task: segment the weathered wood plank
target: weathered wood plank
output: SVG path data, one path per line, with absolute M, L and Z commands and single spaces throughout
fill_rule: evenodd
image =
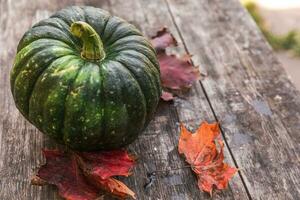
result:
M 231 150 L 238 165 L 241 169 L 242 176 L 253 199 L 300 199 L 300 170 L 299 155 L 300 139 L 299 135 L 300 127 L 300 94 L 290 82 L 280 64 L 274 56 L 271 49 L 264 39 L 254 23 L 236 0 L 203 0 L 197 1 L 187 0 L 167 0 L 179 30 L 182 34 L 187 49 L 194 55 L 193 59 L 196 64 L 200 64 L 202 70 L 206 71 L 208 75 L 202 82 L 215 113 L 221 124 Z
M 157 30 L 164 26 L 168 26 L 179 40 L 179 47 L 173 51 L 180 54 L 185 53 L 184 48 L 181 42 L 168 10 L 167 6 L 164 1 L 155 0 L 150 2 L 148 1 L 134 1 L 126 2 L 119 0 L 111 0 L 111 12 L 120 16 L 138 25 L 145 35 L 149 36 L 154 35 Z M 206 194 L 201 193 L 196 186 L 196 180 L 190 169 L 176 170 L 176 176 L 172 175 L 158 179 L 150 190 L 150 196 L 139 196 L 143 199 L 158 199 L 198 199 L 209 198 Z M 174 113 L 166 113 L 162 116 L 169 121 L 179 121 L 184 122 L 191 127 L 196 128 L 202 120 L 206 120 L 211 121 L 215 119 L 202 90 L 199 84 L 196 84 L 185 99 L 178 100 L 174 105 L 168 105 L 167 109 L 172 111 Z M 148 147 L 148 148 L 154 155 L 154 160 L 158 161 L 159 164 L 152 166 L 157 170 L 161 170 L 169 168 L 179 168 L 185 166 L 177 152 L 178 135 L 178 124 L 167 122 L 169 128 L 164 129 L 164 126 L 160 126 L 161 134 L 168 133 L 168 138 L 161 135 L 156 136 L 159 141 L 156 144 L 157 151 Z M 215 199 L 247 199 L 247 195 L 241 181 L 239 176 L 236 176 L 230 185 L 229 189 L 214 196 Z M 227 150 L 225 150 L 228 161 L 234 165 Z M 172 182 L 172 180 L 178 181 L 178 179 L 173 177 L 181 177 L 179 180 L 184 180 L 183 183 Z M 152 158 L 146 159 L 145 165 L 148 166 Z M 142 10 L 144 13 L 132 12 L 132 10 Z M 140 170 L 138 165 L 136 174 L 144 170 Z M 179 119 L 175 119 L 178 112 L 179 114 Z M 166 144 L 165 146 L 165 141 L 171 141 Z M 166 158 L 165 161 L 160 158 Z M 173 160 L 169 160 L 171 156 Z M 158 192 L 160 195 L 156 196 Z

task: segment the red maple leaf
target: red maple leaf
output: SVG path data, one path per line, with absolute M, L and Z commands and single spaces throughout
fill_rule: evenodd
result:
M 185 55 L 180 58 L 174 54 L 168 55 L 166 52 L 166 48 L 170 46 L 177 46 L 177 42 L 173 35 L 165 28 L 157 32 L 156 36 L 152 37 L 151 41 L 156 50 L 160 66 L 161 75 L 161 79 L 162 85 L 165 91 L 168 91 L 168 93 L 163 93 L 161 98 L 166 101 L 169 101 L 173 99 L 173 95 L 171 93 L 175 94 L 182 90 L 186 90 L 186 89 L 190 88 L 195 81 L 199 80 L 200 74 L 198 67 L 194 67 L 192 64 L 190 55 Z
M 199 80 L 200 74 L 198 68 L 194 67 L 191 63 L 191 59 L 190 55 L 186 55 L 183 57 L 179 59 L 174 55 L 168 55 L 164 53 L 160 53 L 162 54 L 158 54 L 159 63 L 160 63 L 161 78 L 162 86 L 169 89 L 176 90 L 184 90 L 190 88 L 195 81 Z
M 130 170 L 134 164 L 134 160 L 128 155 L 126 151 L 120 150 L 105 152 L 86 152 L 82 153 L 70 152 L 65 152 L 58 150 L 43 150 L 44 155 L 46 158 L 46 164 L 40 168 L 37 175 L 41 179 L 37 180 L 33 180 L 33 183 L 38 184 L 42 184 L 46 183 L 54 185 L 58 187 L 59 193 L 60 196 L 68 200 L 95 200 L 102 196 L 101 191 L 105 191 L 121 199 L 128 197 L 135 198 L 134 194 L 126 185 L 111 177 L 117 175 L 128 176 Z
M 80 162 L 79 163 L 81 167 L 85 172 L 101 179 L 106 179 L 111 177 L 112 176 L 129 176 L 130 174 L 129 172 L 133 166 L 134 162 L 134 160 L 126 151 L 122 150 L 110 150 L 112 151 L 90 152 L 79 152 L 78 151 L 77 156 Z M 87 171 L 84 170 L 89 170 Z
M 199 127 L 193 134 L 186 129 L 182 123 L 181 126 L 181 133 L 179 141 L 178 149 L 180 154 L 184 154 L 186 161 L 190 164 L 192 169 L 196 174 L 198 178 L 198 187 L 204 191 L 209 192 L 212 196 L 213 186 L 220 190 L 226 188 L 229 181 L 232 177 L 237 171 L 237 169 L 223 162 L 224 158 L 223 149 L 224 145 L 220 137 L 220 132 L 219 127 L 217 123 L 209 124 L 207 122 L 203 122 Z M 215 141 L 216 139 L 220 147 L 220 151 L 217 150 L 217 146 Z

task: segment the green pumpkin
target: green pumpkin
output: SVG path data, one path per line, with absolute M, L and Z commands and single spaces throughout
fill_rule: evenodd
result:
M 104 10 L 92 7 L 80 7 L 74 6 L 59 11 L 47 19 L 40 21 L 25 33 L 18 46 L 17 53 L 11 73 L 11 90 L 17 107 L 24 116 L 42 132 L 59 142 L 73 149 L 87 151 L 94 150 L 118 148 L 131 143 L 146 126 L 155 112 L 161 93 L 159 65 L 157 60 L 155 51 L 149 41 L 135 27 L 124 20 L 111 15 Z

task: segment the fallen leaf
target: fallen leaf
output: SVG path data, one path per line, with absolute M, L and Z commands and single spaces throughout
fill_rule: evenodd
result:
M 129 170 L 130 171 L 134 164 L 134 160 L 126 151 L 120 150 L 113 150 L 111 151 L 104 151 L 100 153 L 98 152 L 86 153 L 77 153 L 78 164 L 83 171 L 84 175 L 95 185 L 100 188 L 113 194 L 121 198 L 125 198 L 129 196 L 135 199 L 135 193 L 129 189 L 126 185 L 119 181 L 110 177 L 115 176 L 130 176 Z
M 198 68 L 193 67 L 191 63 L 191 60 L 189 55 L 184 56 L 183 58 L 179 59 L 174 55 L 169 55 L 162 53 L 164 54 L 158 54 L 159 64 L 160 62 L 161 77 L 162 87 L 167 88 L 175 90 L 184 90 L 190 88 L 194 82 L 200 78 L 200 74 Z
M 121 150 L 117 150 L 109 152 L 92 152 L 87 153 L 65 152 L 58 150 L 43 150 L 44 155 L 46 158 L 46 164 L 39 169 L 37 176 L 32 179 L 32 184 L 38 185 L 40 183 L 44 184 L 44 182 L 57 186 L 59 191 L 60 196 L 68 200 L 95 200 L 102 197 L 101 191 L 105 191 L 121 199 L 128 197 L 135 198 L 134 194 L 126 185 L 111 177 L 117 175 L 128 176 L 130 170 L 134 164 L 134 160 L 128 155 L 126 151 Z
M 173 35 L 169 32 L 167 28 L 163 28 L 162 30 L 158 31 L 156 35 L 153 37 L 151 41 L 156 50 L 160 66 L 161 76 L 161 80 L 163 88 L 171 90 L 171 94 L 177 94 L 178 91 L 185 90 L 191 87 L 193 83 L 200 79 L 200 75 L 199 68 L 192 65 L 191 56 L 189 55 L 185 55 L 180 58 L 177 56 L 172 54 L 170 55 L 167 54 L 166 49 L 171 46 L 177 46 L 177 42 Z M 162 99 L 168 102 L 171 98 L 170 94 L 163 93 Z
M 108 192 L 114 196 L 115 196 L 121 199 L 126 199 L 124 198 L 130 197 L 134 199 L 136 199 L 135 194 L 133 191 L 128 188 L 125 184 L 118 180 L 114 178 L 110 178 L 102 180 L 103 179 L 98 179 L 94 177 L 90 176 L 92 177 L 89 177 L 92 182 L 93 180 L 93 184 L 94 184 L 99 188 Z
M 101 179 L 106 179 L 112 176 L 128 176 L 130 175 L 129 171 L 130 171 L 134 164 L 134 158 L 131 157 L 126 151 L 122 150 L 110 150 L 112 151 L 90 152 L 78 152 L 77 155 L 81 162 L 79 162 L 80 166 L 84 168 L 89 170 L 89 172 L 88 173 L 92 175 Z
M 174 36 L 170 33 L 166 27 L 165 27 L 158 31 L 157 31 L 156 35 L 151 38 L 151 42 L 155 49 L 157 53 L 165 52 L 167 47 L 172 46 L 177 46 L 177 42 Z
M 196 174 L 198 178 L 198 187 L 204 191 L 209 192 L 211 196 L 214 187 L 221 190 L 226 188 L 229 181 L 232 177 L 237 171 L 237 169 L 228 165 L 229 164 L 224 163 L 224 158 L 223 149 L 224 145 L 221 139 L 219 127 L 217 123 L 209 124 L 207 122 L 203 122 L 199 127 L 193 134 L 186 129 L 182 123 L 181 126 L 181 133 L 179 141 L 178 150 L 180 154 L 184 154 L 186 161 L 190 164 L 192 169 Z M 216 139 L 220 147 L 220 151 L 217 150 L 217 146 L 215 141 Z
M 161 99 L 163 99 L 165 101 L 172 101 L 174 98 L 173 94 L 169 92 L 163 91 L 162 92 Z
M 46 164 L 41 167 L 38 172 L 37 176 L 43 180 L 50 184 L 56 185 L 59 191 L 59 195 L 68 200 L 95 200 L 98 196 L 98 191 L 95 187 L 90 185 L 84 177 L 83 173 L 79 168 L 77 164 L 75 156 L 70 155 L 58 150 L 43 150 L 44 155 L 46 158 Z

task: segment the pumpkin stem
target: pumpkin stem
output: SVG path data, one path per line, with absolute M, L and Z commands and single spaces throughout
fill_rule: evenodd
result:
M 102 42 L 99 35 L 97 33 L 88 23 L 80 21 L 79 21 L 72 23 L 70 30 L 73 35 L 81 39 L 83 45 L 81 53 L 81 56 L 87 59 L 94 60 L 101 60 L 105 57 L 105 53 Z

